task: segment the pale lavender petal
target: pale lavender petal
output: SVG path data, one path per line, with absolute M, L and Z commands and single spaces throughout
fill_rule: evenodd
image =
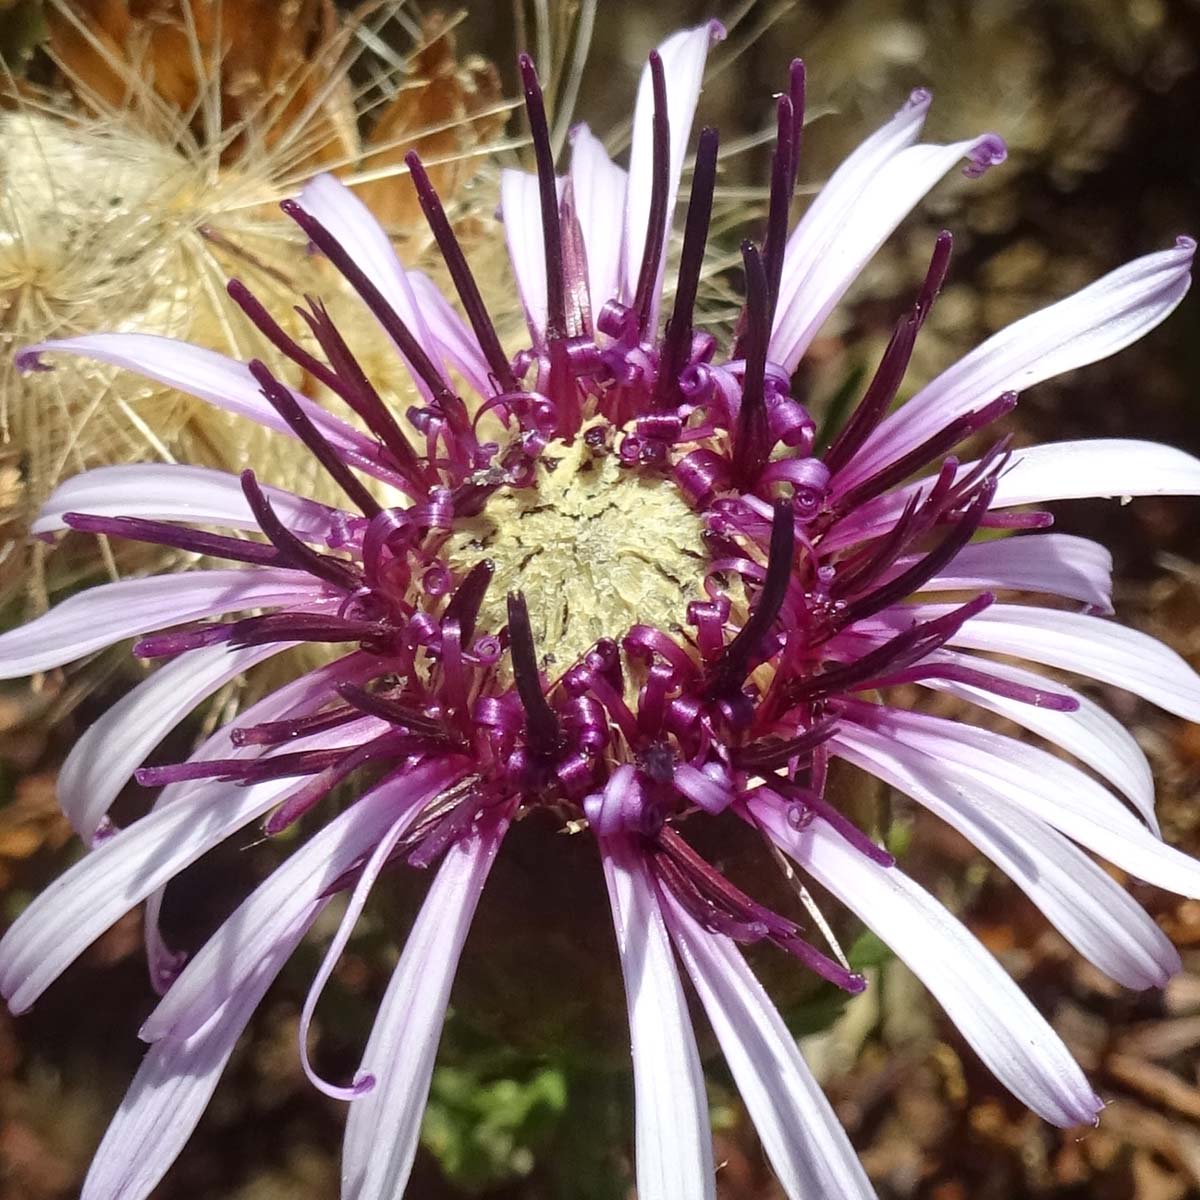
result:
M 431 334 L 407 273 L 400 262 L 391 240 L 367 206 L 346 186 L 330 174 L 321 174 L 310 180 L 301 190 L 297 203 L 328 230 L 371 281 L 416 339 L 440 373 L 444 374 L 439 348 Z M 428 398 L 431 394 L 427 383 L 411 366 L 405 356 L 400 352 L 418 389 Z
M 371 890 L 394 848 L 417 814 L 414 810 L 403 814 L 377 839 L 360 871 L 333 938 L 310 985 L 298 1026 L 298 1046 L 301 1065 L 310 1083 L 330 1099 L 353 1100 L 374 1086 L 374 1076 L 369 1073 L 359 1073 L 349 1085 L 332 1085 L 318 1074 L 312 1064 L 308 1046 L 312 1020 L 325 985 L 335 969 L 360 917 Z
M 776 316 L 770 348 L 771 357 L 792 372 L 822 325 L 884 241 L 933 186 L 962 159 L 968 159 L 968 171 L 974 175 L 1004 160 L 1006 153 L 1002 139 L 991 133 L 948 145 L 921 144 L 904 148 L 881 165 L 852 202 L 835 214 L 830 214 L 823 252 L 808 264 L 802 286 L 791 280 L 786 285 L 788 300 L 785 306 L 782 295 Z M 789 269 L 785 258 L 785 278 Z
M 947 909 L 895 867 L 882 867 L 852 847 L 818 817 L 801 829 L 793 828 L 782 810 L 764 801 L 750 801 L 751 811 L 782 849 L 873 929 L 926 985 L 985 1064 L 1020 1101 L 1050 1123 L 1063 1126 L 1094 1123 L 1102 1105 L 1063 1042 L 984 947 Z
M 86 1178 L 80 1200 L 146 1200 L 193 1133 L 238 1040 L 270 984 L 302 938 L 313 915 L 294 924 L 259 957 L 244 963 L 244 974 L 224 1005 L 194 1035 L 182 1040 L 164 1040 L 149 1050 L 106 1132 Z
M 668 231 L 674 213 L 684 159 L 702 83 L 709 47 L 725 37 L 724 28 L 716 21 L 708 21 L 705 25 L 673 34 L 657 47 L 663 66 L 666 88 L 670 138 L 667 208 Z M 625 195 L 625 238 L 624 299 L 632 300 L 643 256 L 650 213 L 653 172 L 653 91 L 649 66 L 641 74 L 634 114 L 628 185 Z M 651 325 L 658 312 L 666 253 L 665 243 L 651 295 Z
M 241 787 L 215 781 L 192 796 L 192 803 L 162 806 L 106 840 L 56 880 L 18 917 L 0 942 L 0 990 L 14 1013 L 24 1012 L 75 958 L 124 914 L 229 835 L 265 813 L 306 781 L 292 778 Z
M 175 464 L 137 464 L 97 468 L 77 475 L 60 484 L 46 502 L 31 529 L 35 536 L 67 528 L 62 518 L 66 512 L 184 522 L 258 531 L 259 527 L 249 507 L 237 475 L 213 469 Z M 259 484 L 278 516 L 295 535 L 313 541 L 326 540 L 347 516 L 336 509 L 271 486 Z
M 925 686 L 946 692 L 997 713 L 1043 737 L 1089 766 L 1125 794 L 1155 835 L 1161 836 L 1155 812 L 1154 782 L 1149 763 L 1135 739 L 1115 718 L 1093 701 L 1059 682 L 1021 668 L 950 651 L 939 651 L 932 660 L 978 670 L 1023 687 L 1052 691 L 1075 701 L 1079 707 L 1072 713 L 1041 707 L 952 680 L 931 678 L 922 681 Z
M 394 782 L 405 784 L 407 794 L 402 798 L 407 806 L 396 817 L 397 805 L 393 802 L 392 811 L 395 818 L 391 826 L 377 838 L 365 863 L 361 865 L 358 877 L 332 940 L 313 979 L 302 1011 L 298 1029 L 299 1052 L 303 1068 L 310 1082 L 321 1091 L 332 1098 L 349 1100 L 360 1096 L 375 1084 L 375 1078 L 369 1071 L 361 1072 L 349 1086 L 329 1085 L 312 1067 L 308 1049 L 308 1041 L 311 1024 L 319 999 L 351 936 L 373 887 L 400 839 L 419 815 L 425 802 L 423 798 L 414 804 L 412 797 L 412 776 L 405 774 Z
M 186 952 L 173 950 L 167 942 L 161 930 L 161 912 L 168 884 L 149 894 L 143 906 L 142 937 L 146 960 L 148 977 L 156 994 L 162 996 L 177 976 L 187 960 Z
M 361 1071 L 375 1076 L 375 1088 L 351 1103 L 343 1147 L 343 1200 L 393 1200 L 403 1194 L 414 1159 L 452 981 L 474 912 L 505 830 L 502 824 L 475 832 L 449 850 L 428 893 L 382 1001 L 361 1063 Z
M 1069 499 L 1163 495 L 1200 495 L 1200 460 L 1172 447 L 1130 439 L 1094 439 L 1085 441 L 1054 443 L 1015 450 L 1001 475 L 991 507 L 997 509 Z M 906 505 L 917 492 L 928 493 L 932 480 L 928 478 L 901 486 L 869 502 L 839 523 L 824 540 L 823 547 L 831 552 L 868 538 L 881 536 L 892 528 Z M 960 465 L 954 480 L 961 481 L 979 465 L 973 461 Z
M 102 584 L 70 597 L 30 623 L 0 635 L 0 678 L 17 678 L 74 661 L 90 653 L 133 636 L 206 617 L 252 608 L 283 606 L 304 608 L 325 599 L 328 590 L 302 571 L 270 568 L 192 571 Z
M 1008 391 L 1021 391 L 1064 372 L 1105 359 L 1150 332 L 1172 312 L 1188 291 L 1195 241 L 1181 237 L 1174 248 L 1135 259 L 1073 295 L 1002 330 L 922 389 L 876 429 L 836 484 L 845 488 L 896 459 L 957 418 Z
M 540 345 L 547 318 L 546 269 L 542 218 L 538 180 L 535 174 L 507 168 L 501 172 L 499 213 L 504 225 L 509 255 L 529 329 L 535 343 Z M 566 180 L 558 179 L 557 192 L 560 200 Z
M 1175 651 L 1144 633 L 1086 614 L 1007 604 L 995 604 L 965 623 L 949 642 L 955 646 L 1006 654 L 1074 672 L 1131 691 L 1166 710 L 1191 721 L 1200 721 L 1200 677 Z M 923 619 L 949 610 L 951 606 L 921 605 L 909 611 Z
M 271 752 L 271 748 L 255 744 L 235 745 L 232 739 L 236 730 L 267 722 L 303 716 L 316 711 L 336 696 L 336 687 L 342 683 L 362 684 L 377 670 L 373 656 L 360 651 L 355 651 L 313 671 L 307 672 L 268 693 L 260 700 L 210 735 L 189 757 L 190 763 L 218 758 L 253 758 Z M 180 780 L 163 788 L 156 802 L 156 807 L 182 800 L 209 786 L 208 780 Z M 386 730 L 386 723 L 376 718 L 364 718 L 342 727 L 343 731 L 363 739 Z M 290 749 L 304 748 L 311 744 L 305 737 L 289 744 Z
M 37 344 L 20 351 L 17 364 L 29 370 L 47 353 L 72 353 L 134 372 L 284 434 L 296 436 L 263 395 L 247 365 L 207 349 L 162 336 L 140 333 L 94 333 Z M 390 473 L 376 464 L 372 443 L 350 426 L 296 392 L 294 398 L 328 441 L 346 455 L 354 466 L 386 479 Z
M 585 124 L 572 128 L 570 172 L 576 211 L 586 248 L 590 302 L 594 319 L 607 301 L 617 298 L 622 269 L 624 248 L 624 214 L 628 173 L 612 162 L 603 146 Z
M 290 642 L 232 650 L 226 644 L 188 652 L 165 664 L 103 713 L 76 742 L 57 777 L 57 795 L 61 808 L 83 840 L 90 842 L 113 801 L 154 747 L 201 701 L 252 666 L 290 647 Z
M 226 1001 L 239 976 L 240 965 L 260 958 L 288 926 L 320 901 L 323 894 L 350 868 L 373 849 L 399 819 L 413 817 L 462 773 L 462 764 L 438 762 L 387 779 L 322 828 L 250 894 L 195 955 L 141 1027 L 140 1036 L 146 1041 L 185 1037 L 195 1032 Z
M 1079 498 L 1166 495 L 1200 495 L 1200 461 L 1175 447 L 1131 439 L 1094 439 L 1083 441 L 1052 443 L 1015 451 L 999 481 L 992 508 Z
M 1104 787 L 1072 765 L 1043 750 L 1008 737 L 957 722 L 892 709 L 880 710 L 879 727 L 906 745 L 961 768 L 961 773 L 1136 877 L 1190 898 L 1200 898 L 1200 862 L 1159 840 Z
M 871 729 L 844 724 L 830 744 L 834 752 L 915 799 L 960 832 L 1009 876 L 1083 956 L 1123 986 L 1135 989 L 1163 986 L 1182 966 L 1177 950 L 1149 915 L 1099 866 L 1043 821 L 1008 802 L 977 773 L 960 772 L 947 762 Z
M 664 912 L 673 941 L 699 995 L 731 1071 L 777 1177 L 789 1200 L 808 1200 L 819 1197 L 831 1200 L 870 1200 L 876 1195 L 839 1121 L 808 1068 L 793 1037 L 735 945 L 727 937 L 703 930 L 670 895 L 663 893 Z
M 268 811 L 309 781 L 307 775 L 241 786 L 217 779 L 190 781 L 164 789 L 149 814 L 100 842 L 94 850 L 57 879 L 18 917 L 0 942 L 0 990 L 14 1012 L 24 1011 L 83 950 L 125 913 L 159 889 L 212 847 Z M 289 749 L 316 749 L 354 746 L 387 727 L 384 721 L 370 717 L 338 728 L 294 740 Z M 345 659 L 290 685 L 290 694 L 300 694 L 297 683 L 311 690 L 345 673 Z
M 642 858 L 623 836 L 601 839 L 601 849 L 626 991 L 632 1049 L 636 1107 L 636 1158 L 637 1194 L 641 1200 L 714 1200 L 715 1178 L 706 1092 L 690 1018 L 672 955 L 669 937 L 658 904 L 655 885 Z
M 922 591 L 941 591 L 974 588 L 989 590 L 1017 590 L 1043 592 L 1075 599 L 1108 613 L 1112 612 L 1111 594 L 1112 556 L 1104 546 L 1085 538 L 1055 533 L 1041 533 L 979 542 L 966 546 L 942 572 L 922 586 Z
M 769 355 L 774 361 L 782 361 L 789 348 L 789 341 L 783 326 L 792 307 L 800 302 L 808 276 L 836 241 L 844 217 L 890 159 L 914 142 L 919 135 L 931 101 L 930 93 L 917 89 L 891 120 L 860 144 L 833 174 L 814 199 L 791 235 L 786 247 L 780 291 Z
M 439 348 L 442 357 L 450 362 L 462 375 L 464 379 L 479 396 L 487 396 L 495 390 L 489 378 L 490 368 L 473 331 L 456 312 L 436 283 L 421 271 L 409 270 L 407 275 L 413 294 L 423 313 L 433 340 Z

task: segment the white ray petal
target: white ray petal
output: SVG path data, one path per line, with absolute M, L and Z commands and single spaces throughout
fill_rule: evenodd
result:
M 0 990 L 14 1013 L 24 1012 L 75 958 L 124 914 L 222 840 L 269 810 L 306 781 L 294 777 L 241 788 L 225 783 L 213 783 L 189 805 L 174 805 L 156 810 L 106 840 L 56 880 L 16 919 L 0 942 Z
M 636 1108 L 636 1146 L 637 1190 L 641 1200 L 715 1200 L 712 1146 L 705 1086 L 687 1006 L 673 960 L 669 937 L 658 904 L 655 886 L 641 857 L 622 835 L 602 839 L 601 848 L 626 992 L 632 1047 Z
M 456 777 L 456 767 L 432 763 L 380 783 L 314 835 L 250 894 L 195 955 L 142 1026 L 140 1036 L 146 1041 L 191 1036 L 225 1002 L 238 978 L 240 966 L 261 957 L 286 928 L 319 901 L 328 888 L 375 846 L 388 829 L 404 814 L 414 815 Z
M 311 920 L 311 915 L 290 927 L 258 958 L 246 965 L 246 973 L 229 997 L 204 1026 L 186 1039 L 162 1041 L 149 1050 L 107 1131 L 86 1176 L 80 1200 L 146 1200 L 172 1164 L 197 1125 L 240 1036 L 270 984 L 298 944 Z
M 822 231 L 823 251 L 808 264 L 802 287 L 790 281 L 786 307 L 782 299 L 777 309 L 769 355 L 793 372 L 816 334 L 882 244 L 932 187 L 964 157 L 973 175 L 1005 160 L 1004 142 L 994 134 L 983 135 L 947 145 L 921 144 L 902 148 L 880 166 L 852 202 L 838 212 L 827 213 L 828 227 Z
M 1002 735 L 957 722 L 892 709 L 878 710 L 880 726 L 909 746 L 961 767 L 961 773 L 1142 880 L 1192 898 L 1200 898 L 1200 862 L 1159 840 L 1106 789 L 1072 765 L 1036 747 Z
M 506 168 L 501 173 L 500 196 L 500 215 L 504 225 L 509 255 L 529 329 L 535 344 L 540 344 L 547 320 L 547 294 L 544 234 L 537 174 Z M 560 203 L 565 180 L 560 178 L 556 180 L 556 194 Z
M 1200 678 L 1181 656 L 1153 637 L 1104 619 L 1086 614 L 1008 604 L 995 604 L 967 622 L 950 640 L 950 645 L 1007 654 L 1064 669 L 1126 689 L 1183 718 L 1200 722 Z M 910 608 L 907 613 L 922 619 L 949 611 L 951 606 L 923 605 Z
M 835 483 L 845 489 L 915 447 L 956 418 L 978 408 L 1007 391 L 1021 392 L 1044 380 L 1109 357 L 1151 331 L 1174 310 L 1188 290 L 1196 242 L 1180 237 L 1172 249 L 1151 254 L 1127 263 L 1077 293 L 1002 330 L 926 386 L 879 425 Z
M 1098 438 L 1084 441 L 1052 443 L 1014 451 L 1012 460 L 999 481 L 992 508 L 1000 508 L 1078 498 L 1166 495 L 1200 495 L 1200 460 L 1174 447 L 1139 440 Z M 974 464 L 966 464 L 959 473 L 969 470 Z
M 149 753 L 198 703 L 251 667 L 291 647 L 294 643 L 277 643 L 232 650 L 224 644 L 188 652 L 165 664 L 109 708 L 82 734 L 63 763 L 55 785 L 60 806 L 82 839 L 90 842 L 108 809 Z
M 949 679 L 922 679 L 923 686 L 945 692 L 997 713 L 1067 751 L 1123 792 L 1155 835 L 1159 837 L 1158 819 L 1154 812 L 1154 778 L 1145 755 L 1128 730 L 1095 702 L 1053 679 L 995 660 L 941 650 L 930 659 L 987 673 L 1025 688 L 1046 689 L 1075 701 L 1078 706 L 1073 713 L 1062 713 Z
M 1015 450 L 1000 479 L 991 507 L 995 509 L 1081 498 L 1120 498 L 1159 495 L 1200 495 L 1200 461 L 1176 448 L 1138 440 L 1124 439 L 1092 439 L 1083 441 L 1055 443 Z M 867 503 L 833 527 L 821 543 L 827 551 L 845 548 L 868 538 L 880 537 L 890 530 L 915 492 L 928 493 L 933 479 L 927 478 L 903 485 Z M 959 466 L 954 480 L 961 481 L 979 465 L 973 461 Z
M 617 299 L 623 265 L 624 243 L 624 214 L 628 173 L 612 162 L 601 144 L 586 125 L 578 125 L 570 132 L 571 154 L 570 173 L 577 214 L 587 253 L 589 292 L 593 321 L 607 301 Z
M 69 511 L 95 515 L 173 521 L 258 531 L 259 527 L 249 507 L 237 475 L 213 469 L 175 464 L 133 464 L 92 469 L 61 482 L 45 503 L 30 531 L 35 536 L 66 529 L 62 517 Z M 260 483 L 260 487 L 284 524 L 299 537 L 317 542 L 326 540 L 348 514 L 284 490 Z
M 674 943 L 697 991 L 777 1177 L 789 1200 L 871 1200 L 876 1195 L 841 1125 L 803 1059 L 793 1037 L 735 945 L 727 937 L 704 930 L 668 895 L 664 895 L 665 914 Z
M 700 92 L 709 48 L 726 34 L 718 21 L 709 21 L 705 25 L 673 34 L 657 46 L 664 70 L 670 141 L 666 214 L 669 235 L 676 203 L 683 164 Z M 651 201 L 653 174 L 653 90 L 649 65 L 642 70 L 635 105 L 628 182 L 625 203 L 625 261 L 623 294 L 627 302 L 633 298 L 644 253 Z M 666 241 L 651 292 L 651 329 L 658 313 L 666 254 Z
M 44 354 L 72 353 L 134 372 L 291 437 L 296 436 L 263 395 L 247 365 L 210 350 L 175 339 L 144 333 L 95 333 L 40 343 L 21 350 L 16 359 L 24 369 L 35 369 Z M 384 479 L 390 478 L 392 473 L 379 466 L 370 440 L 299 393 L 292 394 L 323 436 L 346 457 L 352 466 Z
M 415 299 L 423 311 L 431 336 L 439 349 L 441 357 L 452 363 L 479 396 L 489 396 L 494 390 L 489 380 L 490 369 L 473 330 L 457 313 L 436 283 L 421 271 L 409 270 L 407 276 Z
M 298 198 L 299 205 L 313 216 L 333 235 L 380 292 L 428 356 L 443 379 L 444 369 L 438 344 L 432 335 L 407 273 L 399 259 L 391 239 L 362 200 L 331 174 L 321 174 L 310 180 L 302 189 Z M 427 383 L 411 366 L 403 352 L 397 347 L 412 376 L 415 385 L 427 398 L 431 394 Z
M 831 746 L 836 753 L 912 797 L 959 831 L 1015 882 L 1082 955 L 1123 986 L 1136 989 L 1162 986 L 1182 968 L 1177 950 L 1148 914 L 1104 871 L 1063 836 L 1032 815 L 1007 802 L 978 775 L 960 772 L 947 762 L 876 731 L 848 724 L 841 726 Z
M 481 893 L 505 830 L 503 825 L 474 833 L 453 846 L 447 853 L 418 916 L 380 1006 L 359 1070 L 375 1077 L 374 1088 L 351 1103 L 343 1152 L 343 1200 L 393 1200 L 403 1194 L 416 1152 L 421 1123 L 454 974 Z
M 988 952 L 949 911 L 896 867 L 884 868 L 850 846 L 819 817 L 800 830 L 793 828 L 784 814 L 765 802 L 751 802 L 750 808 L 778 845 L 852 910 L 889 945 L 933 993 L 959 1031 L 997 1078 L 1021 1101 L 1048 1122 L 1064 1127 L 1094 1122 L 1102 1104 L 1063 1042 Z
M 246 568 L 229 570 L 199 570 L 102 584 L 70 597 L 33 621 L 0 635 L 0 678 L 17 678 L 71 662 L 127 638 L 206 617 L 249 609 L 285 606 L 302 608 L 321 602 L 327 590 L 304 572 L 277 568 Z
M 1036 591 L 1075 599 L 1111 614 L 1112 558 L 1106 547 L 1088 539 L 1059 533 L 1039 533 L 977 542 L 965 547 L 943 571 L 922 586 L 921 591 L 941 591 L 966 589 Z
M 1063 712 L 1026 703 L 957 681 L 929 678 L 922 685 L 946 692 L 997 713 L 1050 741 L 1099 773 L 1128 798 L 1156 836 L 1161 836 L 1155 812 L 1154 783 L 1150 765 L 1133 736 L 1112 716 L 1092 700 L 1058 682 L 1022 668 L 951 651 L 939 651 L 931 659 L 982 671 L 1027 688 L 1046 689 L 1074 700 L 1079 706 L 1074 712 Z

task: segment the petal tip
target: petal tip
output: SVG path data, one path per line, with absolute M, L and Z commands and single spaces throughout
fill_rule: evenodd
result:
M 6 1005 L 11 1015 L 20 1016 L 32 1009 L 33 1000 L 22 995 L 20 979 L 13 979 L 4 968 L 0 966 L 0 998 Z
M 299 202 L 303 205 L 307 197 L 323 192 L 334 191 L 341 193 L 350 191 L 343 182 L 329 172 L 321 172 L 305 182 L 298 195 Z
M 1007 157 L 1007 146 L 1003 138 L 993 133 L 988 133 L 981 136 L 967 153 L 968 162 L 963 168 L 963 174 L 969 178 L 977 178 L 983 175 L 992 167 L 1003 163 Z
M 23 373 L 48 372 L 54 368 L 42 360 L 42 352 L 47 348 L 49 344 L 36 344 L 19 350 L 14 354 L 14 362 L 17 370 Z
M 910 112 L 916 110 L 923 112 L 928 110 L 932 102 L 932 93 L 928 88 L 920 87 L 913 90 L 899 113 Z

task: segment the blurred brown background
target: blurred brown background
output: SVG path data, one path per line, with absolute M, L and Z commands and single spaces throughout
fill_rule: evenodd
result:
M 919 83 L 935 91 L 928 136 L 948 140 L 991 128 L 1009 140 L 1010 160 L 979 182 L 950 178 L 888 244 L 814 348 L 804 377 L 813 410 L 825 410 L 858 370 L 871 367 L 942 226 L 957 237 L 951 276 L 914 363 L 914 385 L 997 328 L 1183 232 L 1200 233 L 1200 5 L 1186 0 L 848 0 L 842 3 L 755 4 L 736 24 L 702 100 L 700 120 L 721 125 L 725 146 L 765 129 L 789 58 L 799 53 L 809 65 L 811 121 L 805 137 L 802 180 L 815 185 Z M 808 1045 L 837 1109 L 886 1200 L 1178 1200 L 1200 1196 L 1200 905 L 1131 885 L 1181 946 L 1188 971 L 1163 994 L 1126 994 L 1076 960 L 1020 895 L 947 830 L 902 809 L 897 819 L 912 826 L 907 867 L 966 917 L 1070 1042 L 1110 1105 L 1098 1130 L 1060 1134 L 1023 1112 L 985 1075 L 903 967 L 883 958 L 867 1000 L 798 1016 L 798 1025 L 829 1026 Z M 452 1020 L 410 1196 L 538 1200 L 628 1196 L 628 1079 L 567 1055 L 527 1054 Z M 137 1027 L 150 1005 L 135 914 L 112 931 L 23 1019 L 0 1014 L 0 1199 L 55 1200 L 75 1195 L 90 1154 L 138 1061 Z M 306 1085 L 295 1059 L 294 1026 L 315 951 L 305 951 L 262 1009 L 198 1133 L 159 1192 L 163 1199 L 314 1200 L 336 1196 L 340 1113 Z M 1113 360 L 1040 387 L 1023 397 L 1012 427 L 1023 441 L 1111 435 L 1160 439 L 1200 453 L 1200 300 L 1191 296 L 1165 327 Z M 1099 538 L 1114 550 L 1120 618 L 1159 635 L 1200 666 L 1200 575 L 1195 501 L 1141 500 L 1134 503 L 1060 506 L 1061 528 Z M 0 884 L 12 912 L 76 854 L 53 810 L 53 767 L 94 706 L 51 734 L 10 705 L 3 713 Z M 598 131 L 620 129 L 646 52 L 669 31 L 707 16 L 738 17 L 735 5 L 601 0 L 578 110 Z M 1096 693 L 1133 727 L 1157 770 L 1166 837 L 1200 853 L 1200 731 L 1101 687 Z M 325 1066 L 351 1062 L 385 975 L 392 936 L 379 918 L 343 966 L 322 1027 Z M 766 1200 L 780 1195 L 719 1064 L 711 1073 L 722 1200 Z M 194 933 L 217 921 L 233 896 L 270 867 L 271 847 L 224 850 L 175 896 L 169 919 Z M 469 3 L 460 43 L 496 61 L 510 96 L 519 28 L 509 4 Z M 748 209 L 765 177 L 768 149 L 759 145 L 726 161 L 723 188 Z M 553 21 L 567 14 L 560 0 L 546 0 Z M 470 953 L 490 952 L 477 935 Z

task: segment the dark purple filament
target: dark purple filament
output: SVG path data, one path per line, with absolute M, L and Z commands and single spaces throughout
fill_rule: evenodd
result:
M 560 745 L 560 734 L 558 720 L 543 694 L 526 600 L 521 592 L 510 592 L 507 597 L 509 644 L 516 687 L 525 713 L 529 748 L 540 757 L 549 757 L 556 753 Z
M 123 538 L 169 547 L 190 553 L 239 561 L 261 566 L 286 566 L 291 564 L 285 561 L 275 547 L 257 542 L 204 532 L 164 522 L 128 517 L 107 517 L 71 512 L 63 514 L 63 524 L 76 531 Z
M 281 383 L 260 360 L 255 359 L 248 362 L 248 367 L 264 396 L 280 416 L 364 515 L 374 517 L 382 508 L 319 431 L 290 390 Z
M 765 375 L 770 329 L 768 285 L 760 251 L 751 241 L 742 244 L 746 281 L 745 367 L 741 402 L 734 439 L 734 449 L 731 467 L 732 483 L 742 491 L 752 491 L 767 462 L 770 449 L 770 439 L 765 397 Z
M 481 605 L 494 573 L 494 564 L 488 560 L 482 560 L 469 571 L 447 605 L 442 618 L 443 623 L 452 621 L 457 623 L 462 643 L 469 643 L 474 633 Z
M 633 304 L 643 338 L 653 331 L 649 329 L 658 276 L 670 215 L 668 209 L 670 185 L 670 135 L 665 74 L 661 58 L 656 50 L 648 56 L 653 96 L 652 141 L 652 179 L 648 219 L 643 252 Z
M 313 243 L 333 264 L 351 285 L 399 348 L 418 376 L 431 391 L 451 425 L 460 436 L 469 436 L 469 425 L 462 400 L 453 394 L 421 344 L 353 257 L 319 220 L 310 214 L 296 201 L 284 200 L 279 207 L 296 222 Z
M 454 233 L 437 193 L 417 153 L 414 149 L 405 156 L 421 206 L 468 318 L 490 367 L 503 392 L 516 392 L 518 384 L 501 346 L 495 328 L 458 240 Z
M 718 160 L 719 136 L 715 129 L 705 128 L 700 134 L 687 214 L 674 307 L 665 331 L 656 395 L 659 404 L 665 406 L 675 400 L 679 373 L 685 365 L 691 348 L 694 312 L 711 218 Z
M 911 358 L 917 335 L 942 285 L 948 268 L 952 244 L 950 234 L 944 231 L 938 236 L 927 273 L 913 310 L 898 323 L 874 376 L 862 400 L 822 458 L 833 475 L 849 462 L 884 416 L 895 399 Z
M 762 643 L 780 613 L 791 577 L 795 538 L 792 505 L 787 501 L 777 501 L 774 510 L 766 576 L 752 611 L 743 627 L 725 649 L 712 670 L 707 688 L 708 695 L 714 697 L 726 694 L 740 686 L 750 668 L 754 656 L 760 652 Z
M 418 496 L 425 494 L 434 474 L 421 463 L 412 445 L 347 345 L 321 302 L 310 295 L 306 300 L 309 308 L 297 306 L 296 311 L 312 331 L 333 369 L 337 383 L 334 389 L 359 416 L 390 453 L 400 474 L 411 484 Z
M 546 338 L 551 343 L 567 337 L 561 231 L 559 217 L 559 202 L 553 152 L 543 95 L 532 58 L 526 53 L 517 59 L 522 81 L 527 116 L 534 148 L 540 196 L 547 289 L 547 313 Z
M 797 151 L 795 114 L 791 95 L 780 95 L 777 106 L 777 139 L 773 157 L 766 237 L 763 248 L 763 260 L 767 281 L 767 299 L 768 321 L 773 317 L 780 289 L 790 210 L 796 176 Z
M 279 519 L 258 484 L 254 472 L 247 468 L 240 476 L 243 493 L 260 528 L 275 548 L 282 563 L 307 572 L 340 588 L 352 591 L 358 584 L 360 576 L 351 564 L 317 552 L 292 533 Z

